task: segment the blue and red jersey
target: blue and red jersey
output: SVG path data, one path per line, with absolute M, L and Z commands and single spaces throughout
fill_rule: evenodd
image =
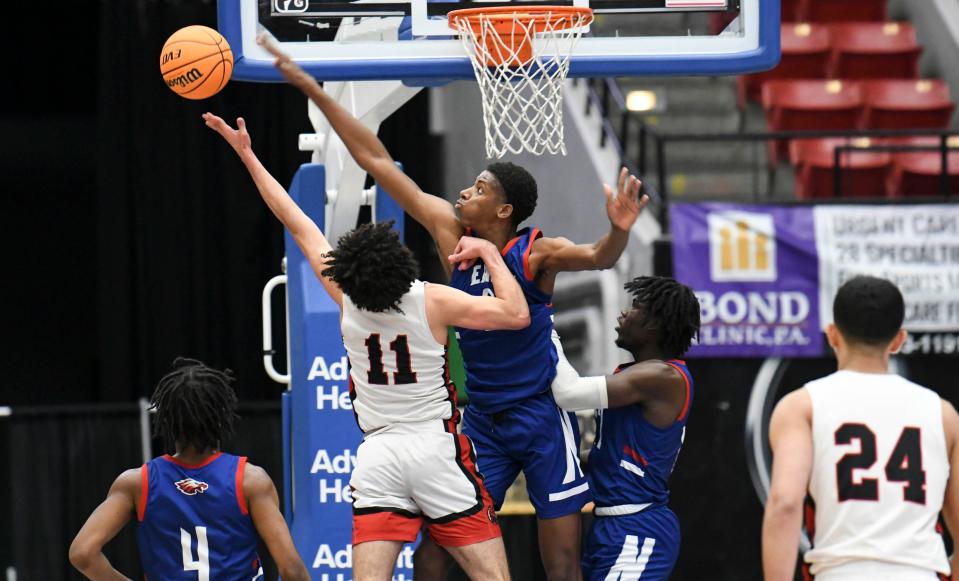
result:
M 502 250 L 503 260 L 518 282 L 528 302 L 531 322 L 527 328 L 519 330 L 499 330 L 481 331 L 456 328 L 463 357 L 471 406 L 479 412 L 491 414 L 510 408 L 518 402 L 547 391 L 555 375 L 557 355 L 551 339 L 553 313 L 550 294 L 542 292 L 537 286 L 529 267 L 529 258 L 534 241 L 543 235 L 537 228 L 523 228 Z M 453 268 L 450 285 L 474 296 L 494 296 L 493 287 L 484 263 L 480 259 L 474 266 L 464 271 Z
M 665 506 L 669 498 L 668 481 L 683 443 L 688 414 L 694 395 L 692 378 L 684 362 L 680 360 L 669 360 L 664 362 L 676 369 L 684 378 L 686 391 L 684 405 L 674 422 L 666 428 L 658 428 L 645 419 L 641 405 L 632 405 L 613 409 L 599 410 L 597 414 L 596 439 L 589 455 L 588 464 L 589 481 L 594 493 L 596 507 L 649 504 L 653 506 Z M 615 373 L 619 373 L 629 365 L 618 367 Z
M 159 580 L 169 581 L 252 580 L 262 574 L 257 553 L 257 537 L 242 490 L 246 458 L 218 452 L 200 465 L 187 465 L 168 455 L 155 458 L 141 467 L 141 489 L 137 512 L 137 541 L 146 578 L 150 581 Z

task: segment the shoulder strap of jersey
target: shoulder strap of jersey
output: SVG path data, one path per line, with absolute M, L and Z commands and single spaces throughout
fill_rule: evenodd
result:
M 235 476 L 235 492 L 241 514 L 248 515 L 249 513 L 247 501 L 243 488 L 245 470 L 248 458 L 245 455 L 238 458 Z
M 684 420 L 688 414 L 690 404 L 691 386 L 690 378 L 688 372 L 685 368 L 685 362 L 677 359 L 673 359 L 665 361 L 666 364 L 672 367 L 679 372 L 683 379 L 685 384 L 685 392 L 684 403 L 675 421 L 679 422 Z
M 144 521 L 147 504 L 149 493 L 149 471 L 148 464 L 144 463 L 140 469 L 140 497 L 136 509 L 138 522 L 142 522 Z
M 533 281 L 534 279 L 533 275 L 529 266 L 529 258 L 535 240 L 542 237 L 544 233 L 539 229 L 534 227 L 530 231 L 528 238 L 526 242 L 526 247 L 523 253 L 522 262 L 524 275 L 528 281 Z

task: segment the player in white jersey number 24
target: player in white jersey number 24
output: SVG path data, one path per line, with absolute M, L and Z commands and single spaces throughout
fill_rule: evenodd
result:
M 955 554 L 948 560 L 938 521 L 940 511 L 953 538 L 959 531 L 959 416 L 952 405 L 930 390 L 889 372 L 889 359 L 905 341 L 903 296 L 889 280 L 859 275 L 841 286 L 833 303 L 833 321 L 825 332 L 836 355 L 839 371 L 810 383 L 784 397 L 774 411 L 770 425 L 770 441 L 774 457 L 771 488 L 765 510 L 762 537 L 765 581 L 790 581 L 794 578 L 804 501 L 808 494 L 806 527 L 813 547 L 804 554 L 804 576 L 821 581 L 913 581 L 946 579 L 959 563 Z

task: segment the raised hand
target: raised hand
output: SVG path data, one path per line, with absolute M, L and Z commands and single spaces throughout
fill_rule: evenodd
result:
M 237 123 L 238 129 L 234 129 L 221 118 L 211 113 L 207 112 L 202 115 L 206 125 L 221 135 L 234 150 L 240 155 L 247 151 L 251 151 L 251 138 L 246 128 L 245 122 L 243 118 L 237 118 Z
M 314 78 L 305 71 L 294 61 L 289 56 L 283 52 L 264 34 L 257 35 L 256 42 L 275 57 L 274 65 L 290 84 L 302 89 L 305 85 L 317 82 Z
M 639 193 L 642 183 L 636 176 L 630 175 L 627 168 L 623 167 L 620 172 L 618 182 L 618 188 L 615 196 L 609 184 L 603 184 L 606 201 L 607 212 L 611 225 L 620 230 L 629 230 L 635 222 L 643 208 L 648 204 L 649 198 L 645 194 L 639 199 Z
M 495 246 L 487 240 L 469 236 L 462 236 L 452 254 L 448 258 L 450 264 L 458 264 L 458 269 L 462 271 L 466 270 L 474 265 L 479 257 L 480 259 L 484 252 L 496 251 Z

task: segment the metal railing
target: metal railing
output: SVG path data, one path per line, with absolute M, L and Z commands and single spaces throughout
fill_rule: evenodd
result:
M 834 137 L 853 139 L 919 136 L 933 136 L 939 139 L 939 145 L 897 145 L 882 143 L 871 143 L 867 146 L 844 144 L 837 146 L 834 152 L 833 178 L 834 190 L 841 197 L 844 166 L 841 162 L 849 152 L 874 151 L 939 151 L 941 160 L 940 175 L 940 195 L 948 197 L 950 193 L 948 152 L 956 149 L 948 144 L 950 137 L 959 135 L 959 129 L 825 130 L 803 131 L 787 131 L 683 133 L 665 133 L 647 124 L 641 115 L 627 109 L 624 96 L 614 78 L 595 78 L 587 81 L 596 98 L 587 101 L 587 114 L 594 104 L 600 108 L 600 112 L 605 119 L 600 145 L 604 146 L 611 132 L 618 141 L 625 165 L 636 170 L 641 177 L 646 178 L 651 158 L 655 161 L 655 179 L 659 201 L 660 222 L 666 227 L 666 215 L 670 192 L 667 146 L 674 143 L 709 142 L 733 142 L 774 143 L 782 140 L 827 138 Z M 769 197 L 772 192 L 776 167 L 762 164 L 757 160 L 753 170 L 757 176 L 765 169 L 768 175 L 765 197 Z M 639 142 L 635 158 L 630 158 L 628 145 L 632 138 Z M 754 179 L 754 198 L 759 199 L 758 179 Z M 618 116 L 617 124 L 611 120 Z

